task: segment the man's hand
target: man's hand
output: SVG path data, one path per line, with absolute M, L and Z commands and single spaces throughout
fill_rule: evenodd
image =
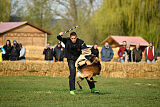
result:
M 65 33 L 61 32 L 59 34 L 60 36 L 64 36 L 62 35 Z

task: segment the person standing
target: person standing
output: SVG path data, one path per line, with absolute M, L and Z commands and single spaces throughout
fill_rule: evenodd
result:
M 3 54 L 3 60 L 9 60 L 10 59 L 11 51 L 11 47 L 12 49 L 10 40 L 7 40 L 6 43 L 7 44 L 3 46 L 4 50 L 5 48 L 6 54 Z
M 120 47 L 118 51 L 118 55 L 120 59 L 120 62 L 123 63 L 124 62 L 123 57 L 123 52 L 126 48 L 126 46 L 127 42 L 125 41 L 123 41 L 123 46 Z
M 76 70 L 75 63 L 78 58 L 82 52 L 81 50 L 87 48 L 87 47 L 83 40 L 82 40 L 78 38 L 77 39 L 77 35 L 76 32 L 72 32 L 70 33 L 70 37 L 66 38 L 62 38 L 63 34 L 63 32 L 60 32 L 58 36 L 57 37 L 58 40 L 62 41 L 65 45 L 65 56 L 67 59 L 68 64 L 70 72 L 69 81 L 70 93 L 71 95 L 75 95 L 75 82 Z M 100 93 L 98 92 L 100 91 L 96 90 L 94 82 L 91 82 L 87 80 L 88 83 L 92 93 Z M 92 80 L 94 79 L 92 78 L 91 78 Z
M 6 53 L 5 49 L 0 46 L 0 62 L 4 61 L 3 60 L 2 55 Z
M 53 62 L 53 54 L 54 56 L 53 48 L 50 47 L 50 43 L 47 43 L 47 45 L 45 49 L 44 48 L 43 53 L 45 56 L 45 61 L 48 62 Z
M 133 57 L 133 62 L 140 62 L 142 58 L 142 52 L 140 48 L 140 44 L 136 44 L 136 47 L 132 50 L 133 54 L 132 53 Z
M 20 49 L 19 45 L 15 39 L 13 42 L 13 45 L 11 49 L 11 54 L 10 59 L 11 61 L 15 61 L 19 60 L 20 52 L 21 49 Z
M 21 49 L 20 52 L 19 60 L 24 61 L 25 61 L 25 57 L 26 49 L 22 46 L 21 42 L 19 45 Z
M 155 62 L 157 59 L 157 53 L 155 47 L 153 46 L 153 42 L 149 42 L 149 46 L 146 48 L 145 53 L 145 58 L 148 64 L 149 63 L 155 63 Z
M 123 61 L 126 62 L 132 62 L 131 50 L 130 49 L 130 44 L 127 44 L 126 48 L 123 52 L 123 56 L 122 54 L 123 57 Z
M 112 57 L 113 59 L 114 53 L 112 48 L 108 43 L 107 41 L 103 47 L 102 46 L 101 55 L 101 60 L 107 62 L 111 61 Z
M 64 49 L 61 44 L 61 42 L 58 42 L 57 46 L 54 48 L 54 52 L 55 62 L 62 61 L 63 61 L 64 55 Z
M 93 47 L 91 49 L 91 54 L 97 55 L 95 56 L 99 58 L 99 54 L 98 45 L 96 42 Z

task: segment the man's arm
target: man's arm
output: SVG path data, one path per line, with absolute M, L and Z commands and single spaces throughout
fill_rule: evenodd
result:
M 63 34 L 63 32 L 60 32 L 58 36 L 57 35 L 57 39 L 61 41 L 65 44 L 67 40 L 66 38 L 62 38 Z

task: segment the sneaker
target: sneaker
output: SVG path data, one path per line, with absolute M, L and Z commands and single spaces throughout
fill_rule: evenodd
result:
M 71 90 L 70 93 L 71 95 L 75 95 L 75 91 L 74 93 L 75 90 Z
M 95 89 L 97 88 L 92 88 L 91 91 L 91 93 L 99 93 L 99 90 Z

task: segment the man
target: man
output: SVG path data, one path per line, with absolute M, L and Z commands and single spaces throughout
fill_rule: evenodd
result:
M 149 46 L 146 48 L 145 53 L 145 58 L 148 64 L 149 63 L 155 63 L 155 62 L 157 59 L 157 53 L 155 47 L 153 46 L 153 42 L 149 42 Z
M 97 55 L 95 56 L 99 58 L 99 54 L 98 45 L 96 42 L 93 47 L 91 49 L 91 54 Z
M 132 50 L 133 54 L 133 62 L 140 62 L 142 58 L 142 52 L 140 48 L 140 44 L 136 44 L 136 47 Z
M 11 61 L 15 61 L 19 60 L 20 53 L 20 49 L 21 50 L 19 45 L 15 39 L 13 42 L 13 45 L 11 49 L 11 54 L 10 59 Z
M 61 45 L 61 42 L 58 42 L 57 46 L 54 48 L 54 52 L 55 62 L 62 61 L 63 61 L 64 55 L 64 49 Z
M 113 59 L 114 53 L 111 46 L 107 43 L 109 42 L 106 42 L 104 46 L 102 47 L 101 54 L 101 60 L 107 62 L 111 61 L 112 57 Z
M 53 62 L 53 57 L 54 51 L 53 53 L 53 48 L 50 47 L 50 43 L 47 43 L 47 45 L 43 52 L 43 53 L 45 56 L 45 61 L 48 62 Z
M 130 44 L 128 44 L 127 43 L 126 48 L 123 52 L 123 61 L 126 62 L 131 62 L 132 60 L 130 46 Z
M 124 61 L 122 55 L 123 57 L 123 52 L 126 48 L 126 46 L 127 42 L 125 41 L 123 41 L 123 47 L 122 45 L 118 51 L 118 55 L 120 59 L 120 62 L 123 63 Z
M 68 64 L 70 72 L 69 80 L 70 92 L 71 95 L 75 95 L 75 82 L 76 70 L 75 63 L 79 56 L 80 56 L 81 52 L 82 49 L 87 48 L 87 47 L 83 40 L 82 40 L 78 38 L 77 39 L 77 34 L 74 32 L 70 33 L 70 37 L 66 38 L 62 38 L 63 34 L 63 32 L 61 32 L 60 32 L 58 37 L 57 35 L 57 39 L 61 41 L 65 44 L 65 56 L 67 59 Z M 88 83 L 91 90 L 91 92 L 96 93 L 100 92 L 99 91 L 95 89 L 95 85 L 94 82 L 91 82 L 87 80 Z M 91 78 L 92 80 L 94 79 L 92 78 Z

